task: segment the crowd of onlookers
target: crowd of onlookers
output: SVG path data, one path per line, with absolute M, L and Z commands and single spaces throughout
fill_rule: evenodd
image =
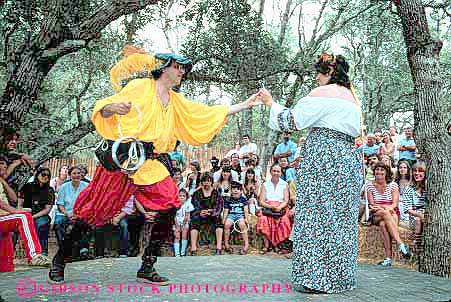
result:
M 385 253 L 385 259 L 379 264 L 385 266 L 391 266 L 393 256 L 391 240 L 397 241 L 401 252 L 406 255 L 411 254 L 400 237 L 398 226 L 415 229 L 415 239 L 414 243 L 419 244 L 421 239 L 422 226 L 424 218 L 424 210 L 427 205 L 425 190 L 426 176 L 426 164 L 420 161 L 412 131 L 411 127 L 405 127 L 402 135 L 398 135 L 394 126 L 387 131 L 378 130 L 366 136 L 366 142 L 362 143 L 360 147 L 364 154 L 365 178 L 365 184 L 362 190 L 362 201 L 360 209 L 359 222 L 365 216 L 366 224 L 378 225 L 382 235 Z
M 174 256 L 197 255 L 200 244 L 214 241 L 216 255 L 235 252 L 230 241 L 233 234 L 242 240 L 242 246 L 238 252 L 245 255 L 249 250 L 249 231 L 254 231 L 263 237 L 262 254 L 271 250 L 283 254 L 291 252 L 291 236 L 296 195 L 295 180 L 302 147 L 306 140 L 302 137 L 296 143 L 290 139 L 290 133 L 283 133 L 281 142 L 273 150 L 273 161 L 268 174 L 261 167 L 257 146 L 248 135 L 243 135 L 242 140 L 222 158 L 212 157 L 210 161 L 211 166 L 203 170 L 197 160 L 186 163 L 183 154 L 176 149 L 170 153 L 173 167 L 173 179 L 177 185 L 182 206 L 177 212 L 173 230 L 172 247 Z M 405 252 L 405 244 L 400 240 L 398 225 L 414 229 L 417 235 L 421 234 L 424 209 L 427 204 L 425 197 L 426 165 L 417 160 L 416 147 L 411 128 L 405 127 L 403 135 L 397 135 L 396 128 L 392 127 L 387 131 L 376 131 L 356 140 L 356 144 L 364 155 L 365 184 L 362 190 L 362 200 L 359 219 L 360 223 L 378 225 L 383 235 L 386 258 L 380 265 L 391 266 L 392 253 L 391 240 L 395 240 Z M 2 242 L 11 240 L 14 247 L 21 232 L 14 232 L 13 227 L 3 228 L 1 219 L 24 213 L 34 228 L 42 248 L 34 261 L 37 265 L 48 265 L 48 236 L 53 229 L 58 242 L 64 235 L 64 230 L 73 215 L 72 210 L 77 197 L 90 181 L 85 166 L 81 165 L 60 167 L 58 174 L 52 178 L 50 169 L 43 165 L 36 168 L 31 179 L 28 171 L 36 165 L 29 156 L 17 152 L 18 134 L 12 133 L 7 139 L 5 156 L 0 156 L 0 212 L 0 238 Z M 94 228 L 84 234 L 83 239 L 73 244 L 73 256 L 82 259 L 116 256 L 120 257 L 137 256 L 140 252 L 139 233 L 147 218 L 131 197 L 124 207 L 107 225 Z M 0 253 L 5 250 L 0 244 Z M 27 240 L 27 236 L 21 236 L 23 240 Z M 33 260 L 33 254 L 28 259 Z

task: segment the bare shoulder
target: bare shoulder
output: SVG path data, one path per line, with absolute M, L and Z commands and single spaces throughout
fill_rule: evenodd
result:
M 353 101 L 354 103 L 354 98 L 350 90 L 345 87 L 334 84 L 330 84 L 330 85 L 319 86 L 311 91 L 308 96 L 313 97 L 335 98 L 346 99 L 344 100 Z

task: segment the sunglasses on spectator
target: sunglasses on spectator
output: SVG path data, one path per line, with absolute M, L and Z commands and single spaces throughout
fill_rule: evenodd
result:
M 51 175 L 48 173 L 41 173 L 40 175 L 43 177 L 48 177 Z

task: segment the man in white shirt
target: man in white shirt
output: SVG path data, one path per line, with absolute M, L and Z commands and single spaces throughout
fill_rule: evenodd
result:
M 240 154 L 240 144 L 238 141 L 235 145 L 235 148 L 229 151 L 228 152 L 225 157 L 230 158 L 231 158 L 232 154 Z
M 239 158 L 240 158 L 240 162 L 243 166 L 244 160 L 248 159 L 252 157 L 252 155 L 257 154 L 257 146 L 255 143 L 251 143 L 250 140 L 250 138 L 248 134 L 245 134 L 242 136 L 243 144 L 240 149 Z

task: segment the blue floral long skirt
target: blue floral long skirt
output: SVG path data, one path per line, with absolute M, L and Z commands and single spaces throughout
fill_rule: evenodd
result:
M 358 250 L 358 228 L 359 196 L 363 181 L 361 155 L 354 146 L 354 139 L 348 135 L 332 130 L 324 128 L 312 128 L 307 139 L 301 158 L 301 163 L 298 170 L 296 210 L 293 238 L 292 282 L 295 287 L 303 287 L 330 293 L 337 293 L 353 289 L 356 283 L 355 273 Z

